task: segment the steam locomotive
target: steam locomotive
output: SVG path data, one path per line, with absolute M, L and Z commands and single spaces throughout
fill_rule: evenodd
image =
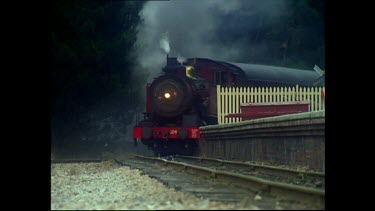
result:
M 206 125 L 217 124 L 216 85 L 231 87 L 240 86 L 254 86 L 259 87 L 282 86 L 294 86 L 297 84 L 301 86 L 321 86 L 324 82 L 324 78 L 319 72 L 311 70 L 304 70 L 270 66 L 250 64 L 224 62 L 203 58 L 191 58 L 180 62 L 174 57 L 170 58 L 167 56 L 167 65 L 162 69 L 163 73 L 159 77 L 155 78 L 151 84 L 147 84 L 146 91 L 146 112 L 144 113 L 144 119 L 136 124 L 133 129 L 133 137 L 136 143 L 140 141 L 154 151 L 155 155 L 180 154 L 190 155 L 195 153 L 200 135 L 199 127 Z

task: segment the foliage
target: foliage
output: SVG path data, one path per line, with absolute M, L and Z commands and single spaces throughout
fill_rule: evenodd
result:
M 120 1 L 55 1 L 52 11 L 51 30 L 50 34 L 51 38 L 51 68 L 54 96 L 59 96 L 64 88 L 75 87 L 78 83 L 80 89 L 75 90 L 75 97 L 89 103 L 91 98 L 90 93 L 104 96 L 113 90 L 121 90 L 125 88 L 131 73 L 130 68 L 133 64 L 134 57 L 131 53 L 136 36 L 136 32 L 135 27 L 138 22 L 138 12 L 141 7 L 140 2 Z M 95 93 L 90 90 L 98 88 Z
M 136 29 L 139 19 L 138 14 L 144 3 L 139 1 L 83 0 L 78 1 L 72 0 L 56 0 L 51 3 L 49 19 L 50 63 L 53 124 L 57 122 L 62 122 L 59 126 L 72 123 L 79 124 L 81 114 L 88 110 L 93 106 L 103 103 L 108 99 L 114 99 L 126 106 L 130 100 L 123 93 L 128 93 L 132 72 L 131 70 L 135 64 L 134 45 L 136 37 Z M 74 125 L 66 128 L 65 133 L 73 133 Z

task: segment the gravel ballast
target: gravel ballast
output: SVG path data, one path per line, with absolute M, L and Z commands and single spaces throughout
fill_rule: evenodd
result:
M 51 209 L 55 210 L 64 209 L 120 209 L 125 210 L 134 209 L 139 210 L 148 209 L 180 209 L 242 209 L 234 204 L 226 204 L 219 202 L 198 198 L 194 195 L 177 191 L 164 185 L 160 182 L 143 174 L 138 169 L 131 169 L 126 166 L 122 166 L 118 165 L 112 161 L 106 161 L 99 163 L 57 163 L 51 164 Z M 254 206 L 253 209 L 259 209 Z

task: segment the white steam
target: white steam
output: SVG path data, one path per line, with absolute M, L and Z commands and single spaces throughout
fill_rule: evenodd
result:
M 182 66 L 183 62 L 186 62 L 188 60 L 186 58 L 182 57 L 179 55 L 177 56 L 177 60 L 180 64 L 181 63 Z
M 160 41 L 160 48 L 162 48 L 164 50 L 166 54 L 169 54 L 170 51 L 169 40 L 167 32 L 162 38 Z

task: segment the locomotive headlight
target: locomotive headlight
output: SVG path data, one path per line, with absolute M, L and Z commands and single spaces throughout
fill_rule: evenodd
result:
M 167 100 L 168 99 L 170 98 L 170 94 L 169 93 L 165 93 L 164 96 Z

